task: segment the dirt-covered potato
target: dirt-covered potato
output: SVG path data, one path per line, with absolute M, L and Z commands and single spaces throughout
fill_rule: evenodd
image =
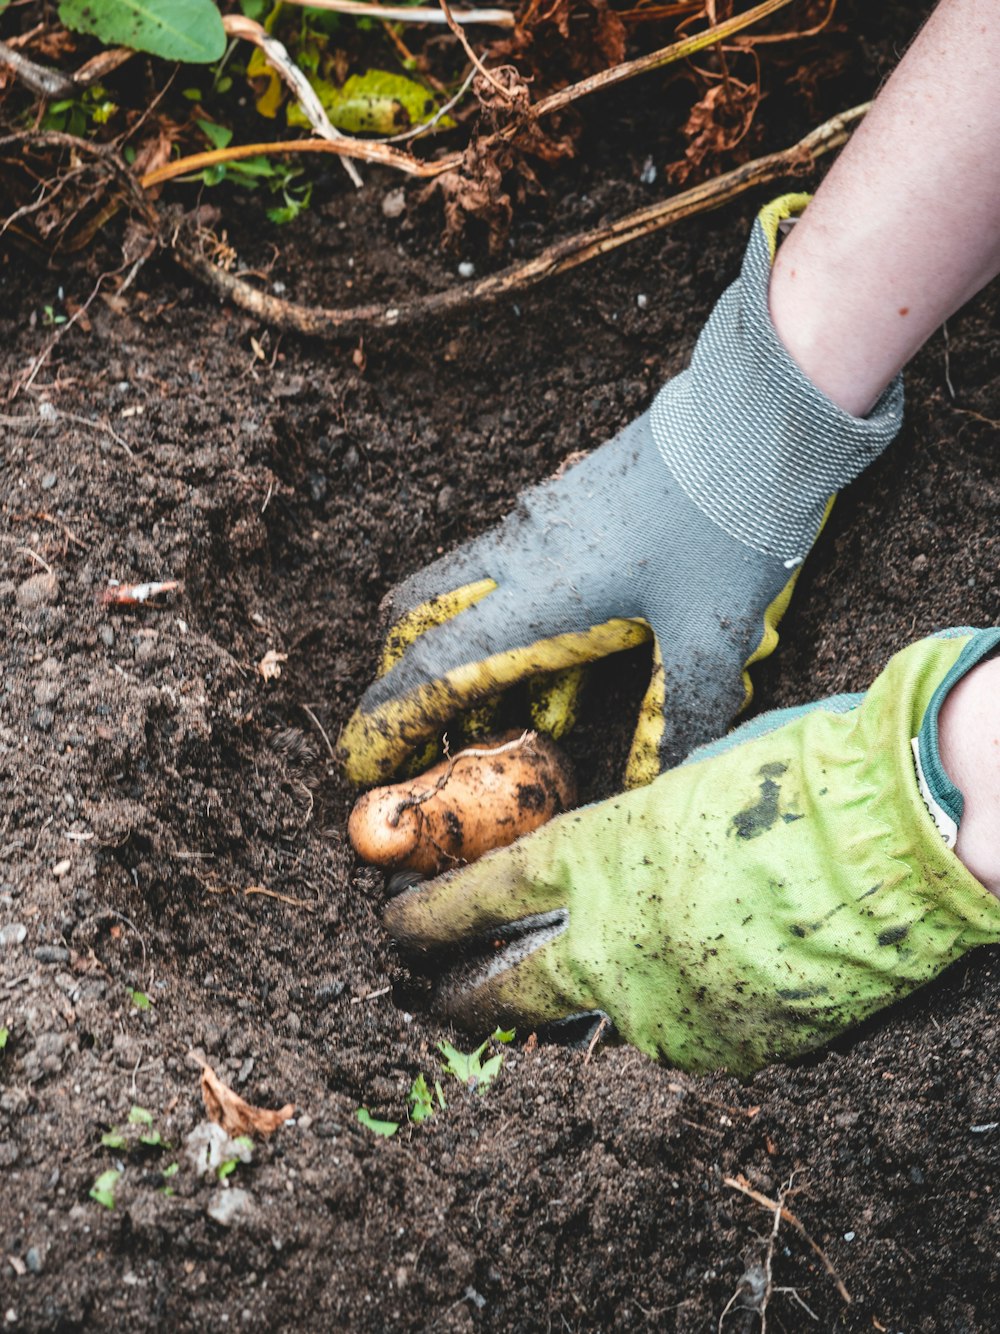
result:
M 348 833 L 355 851 L 364 861 L 390 870 L 409 869 L 429 876 L 475 860 L 486 852 L 509 844 L 575 804 L 576 785 L 568 762 L 552 740 L 532 734 L 512 733 L 463 751 L 415 779 L 369 791 L 358 800 L 349 818 Z

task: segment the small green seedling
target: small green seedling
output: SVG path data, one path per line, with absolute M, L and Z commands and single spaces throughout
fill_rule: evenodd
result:
M 6 1047 L 9 1036 L 9 1029 L 5 1026 L 0 1027 L 0 1051 L 3 1051 Z
M 220 1181 L 224 1181 L 234 1172 L 241 1162 L 246 1160 L 239 1157 L 234 1157 L 221 1162 L 217 1169 L 217 1176 Z M 234 1139 L 233 1144 L 245 1150 L 248 1154 L 252 1155 L 253 1143 L 249 1137 L 242 1136 Z
M 482 1057 L 490 1043 L 488 1038 L 474 1051 L 466 1055 L 444 1040 L 436 1045 L 444 1058 L 443 1066 L 445 1073 L 449 1073 L 469 1088 L 483 1094 L 499 1073 L 504 1061 L 504 1054 L 499 1051 L 483 1061 Z
M 507 1045 L 515 1038 L 515 1030 L 497 1030 L 475 1050 L 468 1054 L 460 1052 L 448 1042 L 442 1041 L 437 1046 L 443 1057 L 441 1063 L 444 1074 L 450 1074 L 467 1087 L 483 1094 L 497 1076 L 506 1056 L 501 1050 L 483 1060 L 483 1055 L 491 1041 Z M 440 1081 L 435 1079 L 433 1093 L 422 1071 L 415 1078 L 408 1093 L 409 1119 L 413 1124 L 420 1124 L 429 1119 L 440 1109 L 446 1108 L 447 1104 Z M 359 1122 L 374 1133 L 387 1137 L 394 1135 L 400 1127 L 398 1122 L 376 1120 L 365 1107 L 361 1107 L 356 1114 Z
M 169 1197 L 175 1194 L 173 1187 L 169 1183 L 172 1178 L 176 1176 L 179 1170 L 179 1164 L 175 1161 L 162 1170 L 161 1175 L 165 1183 L 159 1188 L 159 1193 L 165 1196 Z
M 447 1105 L 440 1082 L 435 1080 L 433 1093 L 429 1087 L 424 1075 L 420 1072 L 413 1083 L 407 1098 L 410 1103 L 409 1117 L 413 1123 L 419 1124 L 433 1116 L 438 1107 L 444 1109 Z
M 103 1147 L 119 1151 L 126 1152 L 137 1144 L 149 1148 L 169 1148 L 160 1131 L 155 1128 L 153 1114 L 141 1106 L 133 1105 L 129 1113 L 126 1128 L 116 1127 L 102 1135 L 100 1142 Z
M 362 1107 L 357 1109 L 357 1118 L 360 1123 L 375 1134 L 385 1137 L 389 1137 L 395 1134 L 399 1128 L 399 1122 L 378 1120 L 372 1116 L 366 1108 Z
M 152 1002 L 149 996 L 140 990 L 129 987 L 125 988 L 133 1005 L 140 1010 L 146 1010 L 150 1008 Z
M 93 1184 L 89 1192 L 89 1196 L 102 1206 L 108 1209 L 114 1209 L 114 1197 L 120 1174 L 116 1169 L 112 1168 L 100 1174 Z
M 139 1134 L 139 1142 L 148 1147 L 161 1147 L 164 1143 L 160 1132 L 153 1128 L 153 1116 L 148 1110 L 133 1104 L 128 1117 L 129 1124 L 144 1127 Z

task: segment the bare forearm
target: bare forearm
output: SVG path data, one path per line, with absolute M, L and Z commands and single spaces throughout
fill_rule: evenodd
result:
M 1000 6 L 993 0 L 943 0 L 875 101 L 872 110 L 827 177 L 804 216 L 778 252 L 770 290 L 770 312 L 782 341 L 812 381 L 841 407 L 859 416 L 869 411 L 886 385 L 938 326 L 1000 270 Z

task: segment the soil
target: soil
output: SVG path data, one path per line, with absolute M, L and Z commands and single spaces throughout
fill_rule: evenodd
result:
M 773 1212 L 726 1184 L 738 1175 L 770 1199 L 792 1180 L 787 1203 L 847 1287 L 850 1306 L 802 1234 L 785 1222 L 775 1238 L 768 1329 L 982 1331 L 996 1328 L 1000 1063 L 1000 953 L 982 949 L 912 999 L 815 1057 L 750 1078 L 682 1076 L 620 1046 L 514 1045 L 485 1095 L 446 1081 L 447 1108 L 419 1126 L 406 1122 L 407 1094 L 417 1074 L 435 1075 L 437 1041 L 471 1044 L 427 1013 L 380 926 L 381 877 L 356 865 L 343 834 L 353 795 L 326 752 L 374 669 L 379 601 L 393 581 L 502 516 L 521 488 L 621 427 L 684 360 L 720 287 L 734 275 L 759 193 L 499 305 L 356 345 L 282 338 L 204 294 L 165 257 L 150 260 L 123 298 L 102 300 L 58 342 L 31 388 L 5 407 L 0 582 L 0 1023 L 10 1030 L 0 1061 L 0 1318 L 8 1329 L 717 1330 L 758 1329 L 752 1302 L 768 1252 Z M 782 648 L 757 676 L 762 707 L 865 686 L 895 649 L 938 626 L 999 620 L 997 290 L 994 285 L 930 341 L 909 372 L 907 425 L 896 445 L 838 504 L 784 623 Z M 406 214 L 389 220 L 380 203 L 399 180 L 372 170 L 360 196 L 329 170 L 308 213 L 280 232 L 261 226 L 241 195 L 214 195 L 238 252 L 301 300 L 386 298 L 455 281 L 457 260 L 437 247 L 438 216 L 408 188 Z M 675 117 L 661 115 L 654 75 L 586 111 L 578 155 L 545 176 L 547 194 L 514 217 L 514 254 L 625 211 L 670 187 L 640 183 L 643 161 L 677 157 Z M 921 6 L 842 4 L 827 80 L 764 103 L 753 148 L 781 147 L 818 119 L 871 94 L 914 29 Z M 227 1179 L 199 1178 L 181 1145 L 204 1117 L 193 1050 L 251 1103 L 297 1113 Z M 44 309 L 94 288 L 85 261 L 57 272 L 8 251 L 0 264 L 4 383 L 13 386 L 53 337 Z M 605 666 L 573 748 L 592 798 L 614 790 L 645 665 L 639 656 Z M 109 581 L 181 580 L 181 589 L 134 609 L 100 602 Z M 100 1143 L 143 1107 L 169 1146 Z M 394 1138 L 380 1138 L 356 1121 L 358 1107 L 404 1123 Z M 113 1210 L 89 1198 L 94 1180 L 119 1164 Z M 270 649 L 288 656 L 268 682 L 256 666 Z M 463 259 L 490 264 L 474 236 Z M 41 402 L 63 414 L 38 425 Z

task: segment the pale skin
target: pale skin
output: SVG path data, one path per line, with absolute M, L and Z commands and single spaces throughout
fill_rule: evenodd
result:
M 776 256 L 769 294 L 771 316 L 784 345 L 815 385 L 842 408 L 857 416 L 867 415 L 891 380 L 942 323 L 1000 272 L 1000 12 L 996 0 L 941 0 Z M 966 800 L 955 853 L 979 881 L 1000 897 L 1000 658 L 975 668 L 950 694 L 941 711 L 939 741 L 943 764 Z

